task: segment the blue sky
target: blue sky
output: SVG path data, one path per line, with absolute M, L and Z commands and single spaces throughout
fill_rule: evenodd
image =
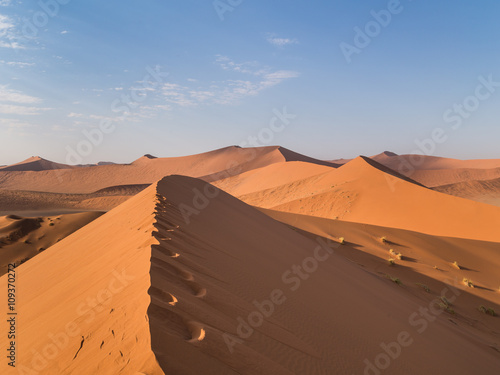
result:
M 187 155 L 227 146 L 248 143 L 249 137 L 260 145 L 278 144 L 315 157 L 326 159 L 374 154 L 387 150 L 399 153 L 421 152 L 435 155 L 459 158 L 499 158 L 500 121 L 500 3 L 492 0 L 478 4 L 471 1 L 355 1 L 237 0 L 104 1 L 52 0 L 32 1 L 0 0 L 0 164 L 9 164 L 36 154 L 59 162 L 78 159 L 84 164 L 104 160 L 129 162 L 146 153 L 162 156 Z M 286 109 L 291 118 L 278 131 L 269 130 L 272 120 Z M 440 142 L 429 141 L 436 129 L 441 129 Z M 93 144 L 86 134 L 94 137 Z

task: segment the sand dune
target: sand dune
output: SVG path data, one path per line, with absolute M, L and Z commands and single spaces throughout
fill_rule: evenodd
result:
M 487 169 L 500 168 L 500 159 L 485 159 L 463 160 L 456 159 L 422 155 L 399 155 L 389 152 L 383 152 L 383 153 L 370 157 L 374 160 L 392 169 L 399 171 L 404 171 L 409 165 L 418 170 L 432 170 L 455 169 Z
M 411 154 L 399 155 L 389 151 L 385 151 L 370 158 L 394 170 L 402 172 L 408 169 L 409 166 L 416 170 L 433 170 L 456 169 L 487 169 L 500 168 L 500 159 L 481 159 L 463 160 L 425 155 Z M 330 162 L 341 164 L 345 164 L 354 159 L 339 159 L 333 160 Z
M 500 294 L 498 290 L 500 279 L 498 272 L 500 268 L 499 243 L 447 237 L 433 236 L 411 231 L 323 218 L 265 209 L 259 209 L 269 216 L 279 221 L 304 231 L 311 235 L 320 236 L 338 241 L 343 237 L 345 245 L 338 248 L 337 252 L 374 272 L 386 271 L 407 281 L 408 285 L 417 289 L 418 275 L 424 275 L 432 279 L 433 286 L 451 279 L 462 281 L 464 277 L 475 281 L 475 288 L 463 288 L 477 297 L 475 303 L 464 299 L 460 305 L 474 317 L 479 317 L 476 307 L 480 304 L 478 298 L 500 305 Z M 388 258 L 393 258 L 398 266 L 388 268 Z M 457 269 L 452 263 L 458 262 L 461 269 Z M 396 256 L 401 253 L 401 260 Z
M 456 169 L 434 170 L 417 170 L 410 173 L 406 173 L 407 175 L 411 175 L 412 178 L 429 187 L 434 187 L 471 181 L 485 181 L 500 178 L 500 168 L 494 168 L 492 169 Z
M 245 202 L 260 207 L 283 211 L 383 226 L 411 230 L 434 235 L 500 242 L 500 235 L 497 229 L 500 224 L 500 208 L 443 194 L 426 188 L 409 179 L 405 178 L 368 158 L 360 157 L 341 167 L 320 175 L 261 191 L 239 196 Z
M 0 275 L 6 274 L 8 263 L 21 264 L 49 248 L 103 214 L 100 212 L 88 212 L 86 213 L 71 214 L 48 217 L 21 217 L 13 215 L 0 217 Z
M 382 153 L 369 158 L 412 179 L 428 187 L 432 187 L 476 180 L 488 180 L 500 178 L 500 159 L 488 159 L 462 160 L 447 158 L 422 155 L 398 155 L 388 151 Z M 331 162 L 343 165 L 354 159 L 338 159 Z
M 7 214 L 11 212 L 30 211 L 44 211 L 87 210 L 107 211 L 117 206 L 144 189 L 147 185 L 124 185 L 105 188 L 89 194 L 74 194 L 52 193 L 16 190 L 0 190 L 0 214 Z
M 26 171 L 45 171 L 49 170 L 70 169 L 75 168 L 74 166 L 70 166 L 65 164 L 61 164 L 50 161 L 37 156 L 33 156 L 19 163 L 11 165 L 0 167 L 0 171 L 19 171 L 17 172 Z
M 387 374 L 477 373 L 495 374 L 500 362 L 499 353 L 488 347 L 487 334 L 467 328 L 460 319 L 442 313 L 432 316 L 432 326 L 419 333 L 420 323 L 411 324 L 408 319 L 429 303 L 429 299 L 380 275 L 370 273 L 335 253 L 335 244 L 322 248 L 317 242 L 279 223 L 228 195 L 210 187 L 203 181 L 173 175 L 152 186 L 18 268 L 18 288 L 23 290 L 24 298 L 17 303 L 26 324 L 19 326 L 20 365 L 43 374 L 194 374 L 294 374 L 361 373 L 384 353 L 381 344 L 399 340 L 404 344 L 392 359 L 387 356 Z M 243 339 L 238 337 L 238 325 L 249 318 L 254 321 Z M 294 263 L 309 269 L 302 280 L 290 272 Z M 204 204 L 185 221 L 188 207 L 197 203 Z M 261 324 L 257 305 L 268 309 Z M 196 200 L 197 192 L 203 192 L 212 198 Z M 6 276 L 0 279 L 1 288 L 6 288 Z M 498 324 L 481 315 L 487 325 Z M 315 253 L 320 258 L 312 270 Z M 3 373 L 18 373 L 7 368 Z
M 243 173 L 224 179 L 213 182 L 214 185 L 225 191 L 227 191 L 236 196 L 242 195 L 290 183 L 299 180 L 328 172 L 333 168 L 299 161 L 292 162 L 276 163 L 268 166 Z
M 75 194 L 80 193 L 89 193 L 112 186 L 142 184 L 151 184 L 168 174 L 181 174 L 196 177 L 203 177 L 207 180 L 217 180 L 275 163 L 287 161 L 300 161 L 315 162 L 322 164 L 334 165 L 298 154 L 277 146 L 254 148 L 242 148 L 234 146 L 192 156 L 165 158 L 154 158 L 147 156 L 141 158 L 128 165 L 107 165 L 67 169 L 34 171 L 0 170 L 0 189 L 37 191 Z
M 435 187 L 432 189 L 447 194 L 448 194 L 489 204 L 500 206 L 500 178 L 497 179 L 481 181 L 469 181 Z

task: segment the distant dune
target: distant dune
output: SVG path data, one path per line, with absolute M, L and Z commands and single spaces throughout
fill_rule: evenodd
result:
M 492 180 L 500 177 L 500 159 L 488 159 L 462 160 L 422 155 L 398 155 L 388 151 L 382 153 L 371 157 L 371 159 L 420 183 L 428 187 L 435 187 L 463 182 Z M 342 165 L 347 163 L 354 159 L 338 159 L 331 162 Z M 480 197 L 479 201 L 488 202 L 492 201 L 487 199 L 483 200 Z M 448 193 L 447 189 L 442 191 Z
M 181 174 L 196 177 L 202 177 L 207 180 L 214 180 L 224 178 L 275 163 L 287 161 L 303 161 L 334 166 L 336 165 L 307 157 L 276 146 L 256 148 L 242 148 L 234 146 L 192 156 L 165 158 L 153 158 L 149 156 L 144 156 L 128 165 L 109 165 L 52 170 L 46 169 L 38 171 L 28 170 L 0 170 L 0 189 L 63 193 L 91 193 L 111 186 L 152 184 L 166 175 L 175 174 Z
M 410 230 L 436 235 L 500 242 L 500 233 L 496 230 L 500 225 L 500 208 L 443 194 L 429 189 L 367 158 L 360 157 L 337 169 L 302 180 L 239 196 L 244 201 L 255 206 L 282 211 L 370 224 Z M 231 190 L 226 183 L 226 190 L 231 193 Z M 242 189 L 241 180 L 237 189 Z
M 51 170 L 72 169 L 76 167 L 63 164 L 55 163 L 37 156 L 33 156 L 19 163 L 11 165 L 0 167 L 0 172 L 13 171 L 19 172 L 28 171 L 47 171 Z
M 465 301 L 499 306 L 474 295 L 463 284 L 456 300 L 448 287 L 446 295 L 457 303 L 455 315 L 442 309 L 431 313 L 431 322 L 418 314 L 422 308 L 435 302 L 445 285 L 407 269 L 398 271 L 388 265 L 380 266 L 377 272 L 369 272 L 336 252 L 340 246 L 355 253 L 354 246 L 306 236 L 276 221 L 225 193 L 214 189 L 202 181 L 187 177 L 172 176 L 165 178 L 19 267 L 18 288 L 24 292 L 17 305 L 27 323 L 19 326 L 19 353 L 39 353 L 19 357 L 19 368 L 34 369 L 41 374 L 98 374 L 285 374 L 308 373 L 361 374 L 372 369 L 384 347 L 396 350 L 398 355 L 388 359 L 387 374 L 496 374 L 500 359 L 494 347 L 499 324 L 497 319 L 473 310 Z M 197 191 L 211 196 L 193 212 Z M 399 286 L 384 274 L 396 273 L 407 276 Z M 430 295 L 410 281 L 417 280 L 432 286 Z M 291 271 L 298 265 L 302 265 L 302 279 Z M 6 289 L 6 276 L 0 278 L 0 288 Z M 6 338 L 2 335 L 1 348 L 6 349 Z M 14 374 L 18 371 L 8 368 L 3 373 Z
M 500 206 L 500 178 L 482 181 L 468 181 L 447 185 L 437 186 L 433 188 L 434 190 L 448 194 L 485 203 L 493 205 Z

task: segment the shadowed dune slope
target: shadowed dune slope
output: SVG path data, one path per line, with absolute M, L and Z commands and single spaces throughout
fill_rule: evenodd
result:
M 18 289 L 24 291 L 17 308 L 23 312 L 23 324 L 19 328 L 19 365 L 37 367 L 40 374 L 285 374 L 362 374 L 368 361 L 372 362 L 382 350 L 380 344 L 394 341 L 403 331 L 408 343 L 387 367 L 385 374 L 477 373 L 494 375 L 500 363 L 499 353 L 486 347 L 481 339 L 464 334 L 444 316 L 439 316 L 424 334 L 419 334 L 407 319 L 428 301 L 416 297 L 391 281 L 374 275 L 336 254 L 336 242 L 320 244 L 293 230 L 201 180 L 179 176 L 168 176 L 18 268 Z M 302 279 L 292 272 L 294 265 L 304 266 Z M 0 278 L 0 288 L 6 289 L 6 276 Z M 45 348 L 57 339 L 59 346 L 51 346 L 52 352 Z M 237 328 L 241 321 L 246 321 L 247 329 Z M 2 374 L 18 373 L 10 369 L 2 369 Z M 259 318 L 259 308 L 267 315 L 266 319 Z M 271 298 L 277 303 L 262 302 Z M 2 337 L 2 351 L 6 339 Z
M 250 148 L 242 148 L 233 146 L 201 154 L 182 157 L 162 158 L 153 158 L 149 156 L 144 156 L 130 164 L 124 165 L 105 165 L 54 170 L 28 171 L 18 171 L 0 170 L 0 189 L 36 191 L 64 193 L 90 193 L 112 186 L 150 184 L 157 181 L 166 175 L 179 174 L 203 178 L 209 181 L 224 178 L 275 163 L 287 161 L 303 161 L 312 162 L 316 160 L 290 151 L 277 146 Z M 317 160 L 319 164 L 336 165 Z
M 18 264 L 23 263 L 37 255 L 102 215 L 102 212 L 86 212 L 82 213 L 58 215 L 48 217 L 21 217 L 13 215 L 5 216 L 0 216 L 0 275 L 6 274 L 8 263 L 14 263 Z
M 497 229 L 500 225 L 500 209 L 489 205 L 443 194 L 398 177 L 394 172 L 387 173 L 387 168 L 369 159 L 359 157 L 345 165 L 324 174 L 261 191 L 239 196 L 245 202 L 259 207 L 322 217 L 410 230 L 434 235 L 500 242 L 500 233 Z
M 370 157 L 374 160 L 392 169 L 397 170 L 401 169 L 404 170 L 404 166 L 409 166 L 409 165 L 418 170 L 433 170 L 456 169 L 487 169 L 500 168 L 500 159 L 483 159 L 463 160 L 439 157 L 423 155 L 397 155 L 389 152 L 386 152 Z
M 462 160 L 422 155 L 398 155 L 387 151 L 369 158 L 428 187 L 438 187 L 436 186 L 479 180 L 488 180 L 495 179 L 500 177 L 500 159 L 490 159 Z M 331 161 L 338 164 L 345 164 L 355 159 L 340 159 Z
M 493 205 L 500 206 L 500 178 L 482 181 L 467 181 L 454 184 L 438 186 L 432 189 L 447 194 L 452 195 Z
M 427 170 L 416 170 L 408 173 L 403 170 L 404 174 L 411 176 L 414 180 L 418 181 L 424 185 L 430 187 L 435 187 L 439 186 L 471 181 L 482 181 L 500 178 L 500 168 L 484 169 L 466 169 L 462 168 L 460 169 Z
M 117 206 L 150 185 L 123 185 L 105 188 L 93 193 L 83 194 L 50 193 L 46 192 L 15 190 L 4 190 L 0 189 L 0 212 L 8 213 L 19 211 L 37 211 L 80 210 L 92 210 L 107 211 Z

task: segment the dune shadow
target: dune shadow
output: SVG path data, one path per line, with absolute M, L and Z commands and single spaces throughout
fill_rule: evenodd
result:
M 416 263 L 418 262 L 416 258 L 414 258 L 406 256 L 402 256 L 402 259 L 400 260 L 405 261 Z
M 409 248 L 408 246 L 397 243 L 393 241 L 387 240 L 388 239 L 384 240 L 384 243 L 388 245 L 397 246 L 403 248 Z
M 485 287 L 476 285 L 474 285 L 474 288 L 477 289 L 489 291 L 495 292 L 495 290 L 490 288 Z
M 477 270 L 473 269 L 462 266 L 460 266 L 461 271 L 462 270 L 474 272 L 480 272 Z

